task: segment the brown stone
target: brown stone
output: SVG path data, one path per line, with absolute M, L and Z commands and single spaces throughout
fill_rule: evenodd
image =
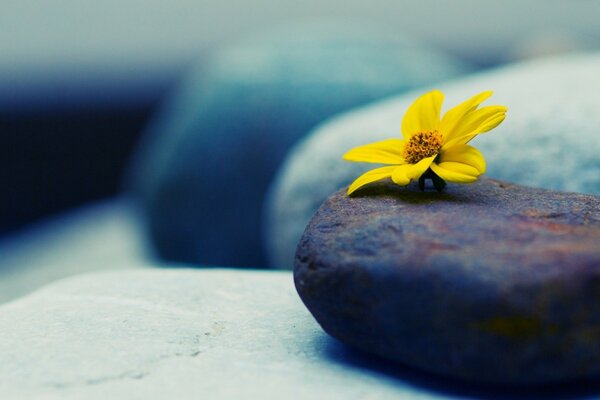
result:
M 348 198 L 343 189 L 331 196 L 313 217 L 298 246 L 295 262 L 295 281 L 299 295 L 326 332 L 348 344 L 417 368 L 473 381 L 526 384 L 569 380 L 600 375 L 600 197 L 530 188 L 488 179 L 483 179 L 471 185 L 449 184 L 444 192 L 420 191 L 415 187 L 402 188 L 386 182 L 372 185 Z

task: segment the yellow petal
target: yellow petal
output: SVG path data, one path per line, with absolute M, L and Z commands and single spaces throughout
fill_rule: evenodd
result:
M 348 188 L 347 192 L 348 196 L 358 189 L 370 183 L 387 178 L 391 176 L 396 166 L 387 166 L 385 167 L 377 168 L 369 171 L 358 177 Z
M 391 177 L 392 177 L 392 181 L 398 185 L 403 186 L 405 186 L 409 184 L 411 179 L 406 175 L 408 171 L 412 165 L 406 164 L 407 165 L 402 165 L 395 168 Z
M 466 144 L 477 135 L 492 130 L 504 120 L 506 116 L 506 107 L 500 106 L 490 106 L 475 111 L 468 116 L 465 125 L 458 130 L 454 137 L 450 140 L 445 142 L 441 149 L 445 150 L 458 144 Z M 476 113 L 478 115 L 471 116 Z
M 489 121 L 494 120 L 501 116 L 503 120 L 508 108 L 504 106 L 486 106 L 472 112 L 464 119 L 457 135 L 458 136 L 462 133 L 467 133 L 475 130 L 479 130 L 481 134 L 490 130 L 497 126 L 499 122 L 494 125 L 488 125 Z
M 423 173 L 425 173 L 430 166 L 433 162 L 437 155 L 432 156 L 421 160 L 417 163 L 411 166 L 411 171 L 407 174 L 409 178 L 414 179 L 419 179 Z
M 469 165 L 477 170 L 481 174 L 485 173 L 486 167 L 486 163 L 484 158 L 480 151 L 470 145 L 462 144 L 451 147 L 446 151 L 441 152 L 439 159 L 440 163 L 449 162 L 455 162 Z
M 402 153 L 404 146 L 404 141 L 397 139 L 389 139 L 387 140 L 381 141 L 353 148 L 351 150 L 344 154 L 343 159 L 349 161 L 387 164 L 401 164 L 405 163 Z
M 442 146 L 442 150 L 446 150 L 459 144 L 466 144 L 470 142 L 474 137 L 482 133 L 490 131 L 499 125 L 506 118 L 506 114 L 503 112 L 499 112 L 491 115 L 487 120 L 480 123 L 475 130 L 468 132 L 468 133 L 459 135 L 448 141 Z
M 457 183 L 471 183 L 477 180 L 477 178 L 480 174 L 477 169 L 469 165 L 455 162 L 443 162 L 438 164 L 434 163 L 430 166 L 433 172 L 446 181 Z
M 407 164 L 396 167 L 393 172 L 392 176 L 392 180 L 397 184 L 403 186 L 407 185 L 411 180 L 416 180 L 420 178 L 423 173 L 425 173 L 432 163 L 436 156 L 432 156 L 421 160 L 415 164 Z
M 402 121 L 402 131 L 404 139 L 407 140 L 414 134 L 420 132 L 425 132 L 439 129 L 440 119 L 440 112 L 444 96 L 442 92 L 435 90 L 423 95 L 416 100 L 407 110 Z
M 440 130 L 444 135 L 447 141 L 453 138 L 457 127 L 459 127 L 464 117 L 473 111 L 483 102 L 494 93 L 491 91 L 486 91 L 474 96 L 470 99 L 458 105 L 447 111 L 441 120 L 440 126 Z
M 504 110 L 492 115 L 488 118 L 479 124 L 479 128 L 478 129 L 479 133 L 484 133 L 489 131 L 493 129 L 499 125 L 506 117 L 506 109 L 504 106 Z

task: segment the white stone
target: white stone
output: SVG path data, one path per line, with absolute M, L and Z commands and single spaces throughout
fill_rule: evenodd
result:
M 496 94 L 484 104 L 499 104 L 508 106 L 507 118 L 503 124 L 490 133 L 478 137 L 471 143 L 483 152 L 488 164 L 487 176 L 531 186 L 587 193 L 600 194 L 600 52 L 566 57 L 559 57 L 512 65 L 475 75 L 438 86 L 446 95 L 444 110 L 484 90 L 493 90 Z M 291 151 L 271 190 L 271 197 L 266 207 L 265 241 L 271 265 L 291 268 L 296 245 L 308 221 L 319 206 L 331 193 L 348 184 L 363 171 L 373 168 L 373 164 L 353 164 L 344 162 L 341 158 L 344 152 L 355 146 L 400 135 L 400 122 L 405 111 L 415 98 L 431 88 L 421 89 L 341 116 L 312 133 Z
M 345 399 L 444 398 L 441 394 L 401 379 L 395 370 L 384 371 L 377 361 L 352 353 L 323 332 L 302 304 L 294 289 L 290 272 L 251 272 L 228 270 L 160 270 L 148 269 L 87 274 L 60 281 L 22 299 L 0 306 L 0 398 L 9 399 Z
M 148 252 L 144 243 L 142 229 L 133 207 L 126 198 L 117 198 L 100 202 L 51 218 L 10 236 L 0 241 L 0 303 L 22 296 L 50 282 L 80 273 L 97 270 L 130 268 L 147 266 Z

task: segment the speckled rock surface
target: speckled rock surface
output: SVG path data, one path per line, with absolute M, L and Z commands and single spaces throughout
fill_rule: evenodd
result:
M 342 189 L 330 197 L 312 219 L 299 244 L 296 256 L 294 277 L 298 293 L 325 331 L 347 344 L 420 369 L 478 382 L 525 384 L 570 380 L 600 375 L 600 197 L 535 189 L 484 179 L 472 185 L 449 185 L 445 193 L 420 192 L 415 188 L 402 188 L 386 183 L 376 184 L 350 199 Z
M 327 118 L 342 111 L 423 85 L 451 78 L 469 70 L 462 62 L 437 50 L 404 37 L 395 29 L 358 21 L 329 20 L 301 22 L 243 37 L 207 55 L 195 72 L 186 79 L 149 128 L 135 160 L 130 185 L 139 198 L 148 222 L 148 234 L 159 255 L 168 260 L 239 266 L 266 266 L 261 238 L 261 218 L 265 193 L 285 155 L 294 142 Z
M 488 164 L 487 176 L 534 187 L 600 194 L 600 141 L 597 136 L 600 120 L 600 53 L 555 58 L 508 66 L 438 86 L 446 95 L 443 111 L 483 90 L 494 90 L 494 96 L 484 104 L 502 104 L 508 107 L 507 119 L 491 133 L 477 137 L 472 144 L 483 152 Z M 309 220 L 320 205 L 331 193 L 348 184 L 362 172 L 374 166 L 367 164 L 341 162 L 342 153 L 355 146 L 400 135 L 399 128 L 403 114 L 416 97 L 427 89 L 422 89 L 385 102 L 348 113 L 323 126 L 294 147 L 279 173 L 267 208 L 265 223 L 265 242 L 271 264 L 291 268 L 296 246 Z

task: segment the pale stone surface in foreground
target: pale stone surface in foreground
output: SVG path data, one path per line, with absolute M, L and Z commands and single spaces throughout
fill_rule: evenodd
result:
M 228 270 L 152 270 L 148 269 L 88 274 L 57 282 L 19 300 L 0 306 L 0 399 L 108 399 L 165 399 L 169 398 L 238 399 L 311 399 L 363 399 L 438 398 L 439 394 L 399 379 L 396 374 L 384 372 L 381 367 L 365 365 L 361 358 L 325 335 L 304 307 L 294 290 L 291 274 L 286 272 L 248 272 Z

